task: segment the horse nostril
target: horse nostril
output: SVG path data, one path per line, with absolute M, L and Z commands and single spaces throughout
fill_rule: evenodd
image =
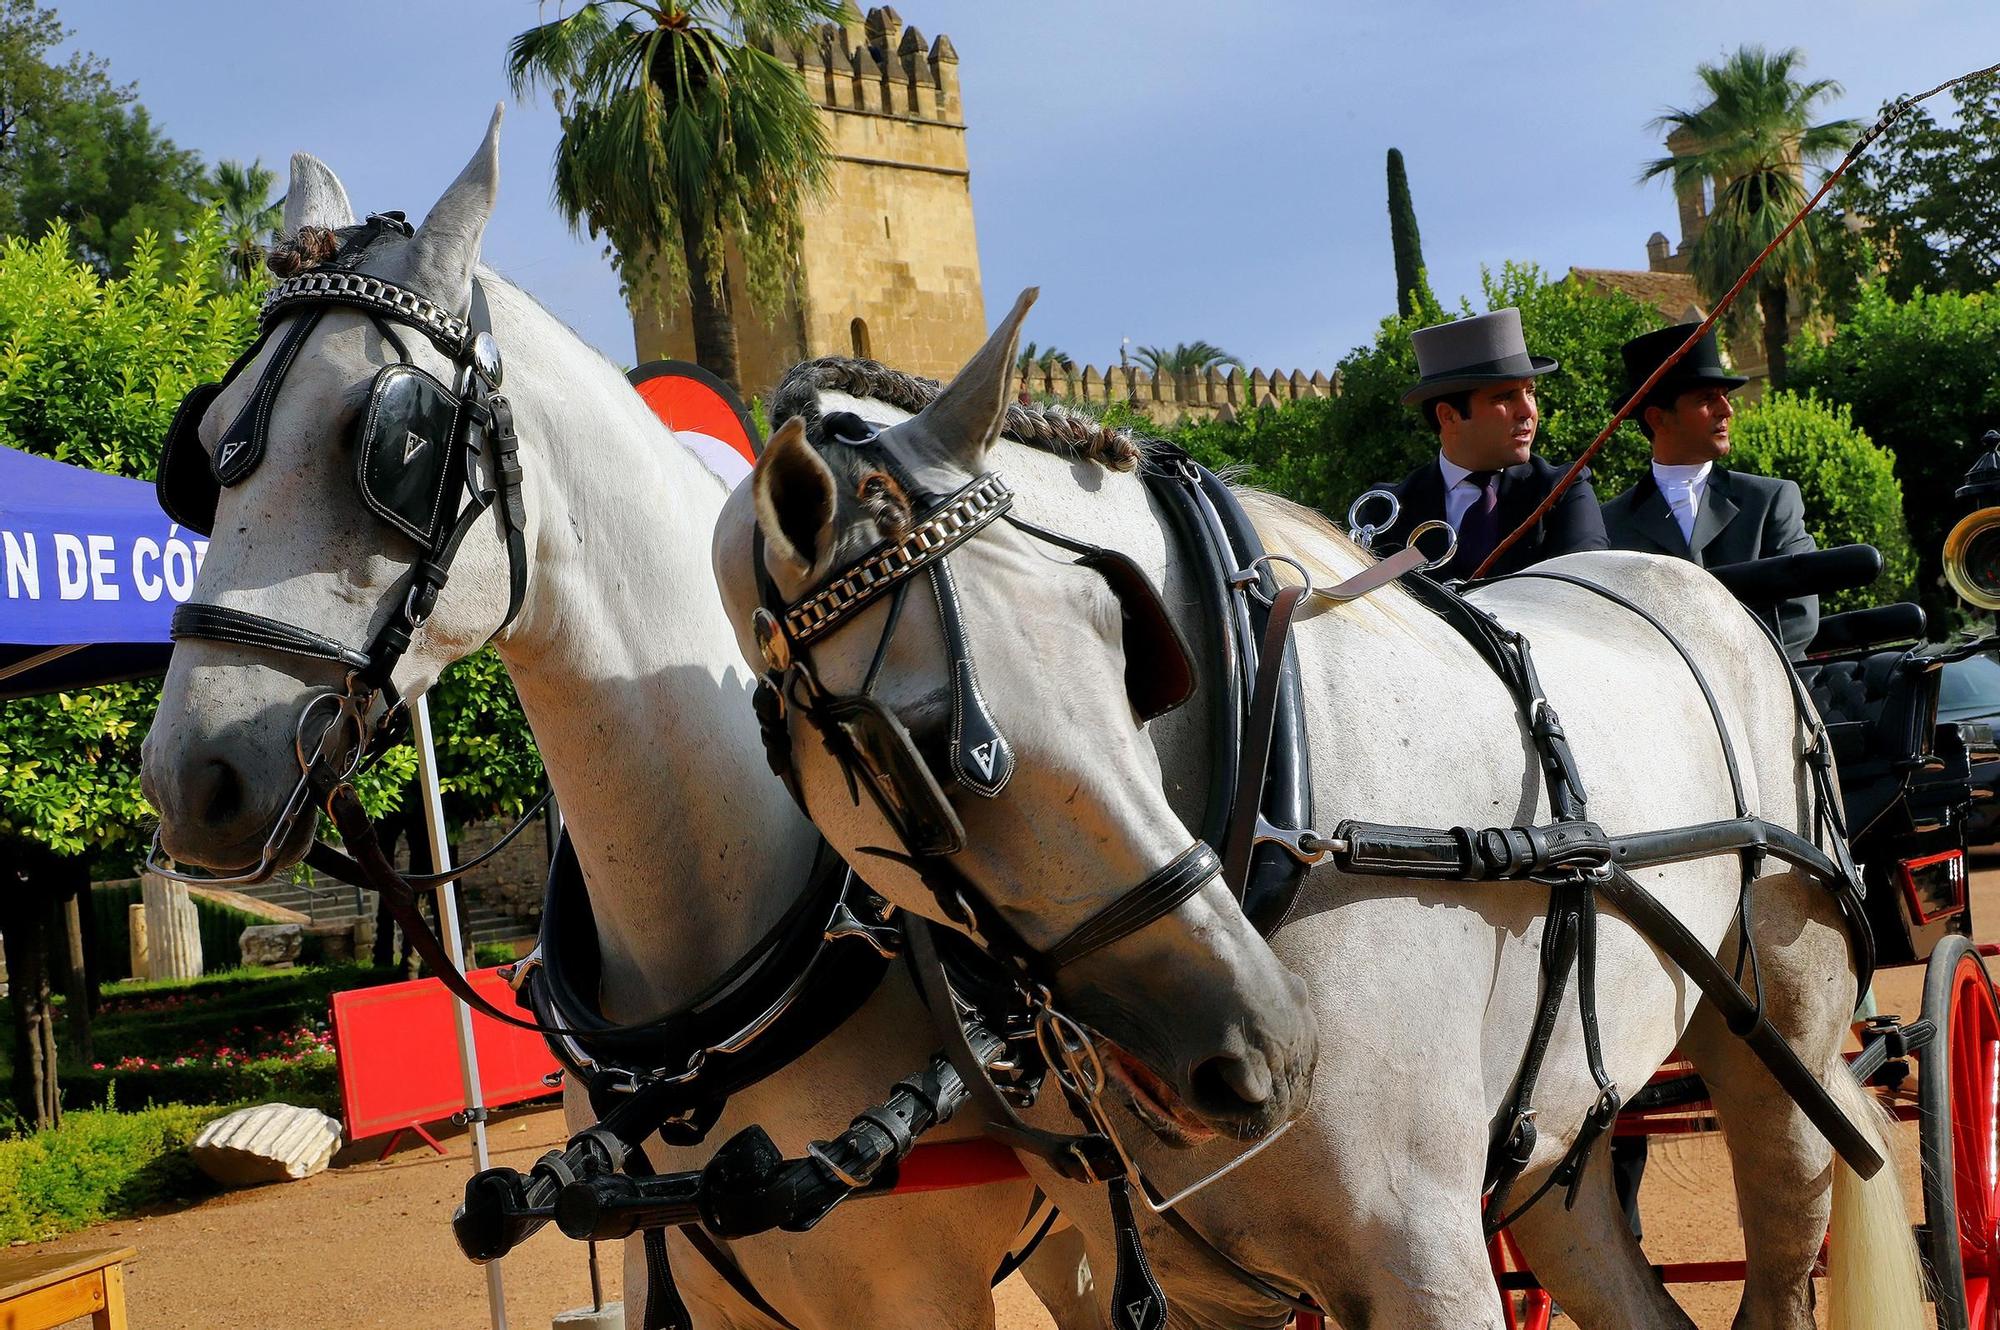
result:
M 201 804 L 203 821 L 211 827 L 226 826 L 240 816 L 244 807 L 244 787 L 240 776 L 232 764 L 217 760 L 209 763 L 205 770 L 208 788 L 206 798 Z
M 1217 1118 L 1241 1118 L 1259 1115 L 1266 1110 L 1273 1092 L 1273 1084 L 1269 1070 L 1262 1059 L 1248 1060 L 1239 1057 L 1224 1055 L 1210 1058 L 1195 1068 L 1190 1081 L 1191 1099 L 1194 1107 L 1205 1116 Z

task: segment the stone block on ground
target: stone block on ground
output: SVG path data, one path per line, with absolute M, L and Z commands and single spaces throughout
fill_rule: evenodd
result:
M 242 1109 L 215 1120 L 201 1131 L 190 1150 L 194 1162 L 205 1174 L 224 1186 L 236 1187 L 302 1179 L 324 1170 L 341 1141 L 341 1128 L 334 1119 L 314 1109 L 273 1102 Z
M 303 928 L 297 923 L 251 925 L 242 931 L 239 941 L 242 963 L 247 966 L 273 966 L 290 965 L 298 960 L 303 944 Z

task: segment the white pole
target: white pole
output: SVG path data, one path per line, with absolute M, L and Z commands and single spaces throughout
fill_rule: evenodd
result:
M 411 707 L 412 741 L 418 758 L 418 781 L 431 850 L 432 872 L 441 874 L 451 868 L 427 699 L 420 694 Z M 470 1009 L 461 999 L 452 999 L 463 1082 L 468 1110 L 476 1171 L 484 1171 L 489 1165 L 483 1102 Z M 448 883 L 437 886 L 434 903 L 445 952 L 464 969 L 466 953 L 461 939 L 453 885 Z M 485 1263 L 492 1330 L 508 1330 L 500 1260 Z

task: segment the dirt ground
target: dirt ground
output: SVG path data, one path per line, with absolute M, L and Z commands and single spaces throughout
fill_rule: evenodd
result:
M 458 1256 L 447 1222 L 469 1172 L 469 1145 L 459 1136 L 444 1138 L 452 1152 L 441 1158 L 414 1141 L 379 1166 L 372 1155 L 304 1182 L 226 1194 L 185 1210 L 104 1224 L 50 1245 L 63 1250 L 128 1245 L 138 1249 L 126 1278 L 133 1330 L 471 1330 L 488 1325 L 488 1287 L 483 1272 Z M 1642 1195 L 1649 1253 L 1657 1263 L 1741 1257 L 1735 1199 L 1717 1137 L 1655 1139 Z M 591 1294 L 585 1251 L 550 1230 L 530 1241 L 503 1262 L 508 1324 L 518 1330 L 539 1330 L 565 1309 L 588 1305 Z M 562 1136 L 561 1115 L 551 1108 L 502 1115 L 490 1128 L 493 1162 L 523 1168 Z M 1725 1330 L 1736 1307 L 1736 1285 L 1679 1285 L 1675 1294 L 1704 1330 Z M 1050 1321 L 1017 1276 L 996 1291 L 999 1330 L 1049 1330 Z M 2000 860 L 1987 860 L 1974 875 L 1975 916 L 1982 939 L 2000 939 Z M 1920 1009 L 1921 969 L 1885 971 L 1876 984 L 1881 1010 L 1911 1016 Z M 1913 1217 L 1918 1214 L 1915 1126 L 1904 1125 L 1900 1163 Z M 617 1259 L 607 1251 L 602 1273 L 607 1297 L 618 1296 Z

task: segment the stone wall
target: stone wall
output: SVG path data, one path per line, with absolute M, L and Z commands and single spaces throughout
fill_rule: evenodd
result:
M 1245 370 L 1239 367 L 1212 369 L 1201 375 L 1158 375 L 1138 366 L 1117 366 L 1104 370 L 1089 366 L 1068 369 L 1044 365 L 1018 377 L 1016 391 L 1029 400 L 1048 397 L 1091 404 L 1129 403 L 1160 425 L 1170 425 L 1184 418 L 1233 418 L 1237 412 L 1256 406 L 1331 396 L 1339 392 L 1338 376 L 1324 372 Z
M 807 208 L 795 296 L 781 311 L 754 310 L 742 282 L 740 261 L 731 255 L 730 292 L 736 315 L 742 385 L 747 395 L 768 396 L 786 369 L 803 359 L 822 354 L 862 354 L 934 378 L 954 372 L 981 344 L 987 331 L 974 226 L 955 50 L 946 36 L 930 42 L 886 6 L 863 16 L 850 4 L 845 22 L 825 25 L 799 49 L 783 44 L 766 48 L 798 70 L 822 117 L 834 156 L 830 188 Z M 634 310 L 638 359 L 693 359 L 693 343 L 684 296 L 663 312 L 651 304 Z

